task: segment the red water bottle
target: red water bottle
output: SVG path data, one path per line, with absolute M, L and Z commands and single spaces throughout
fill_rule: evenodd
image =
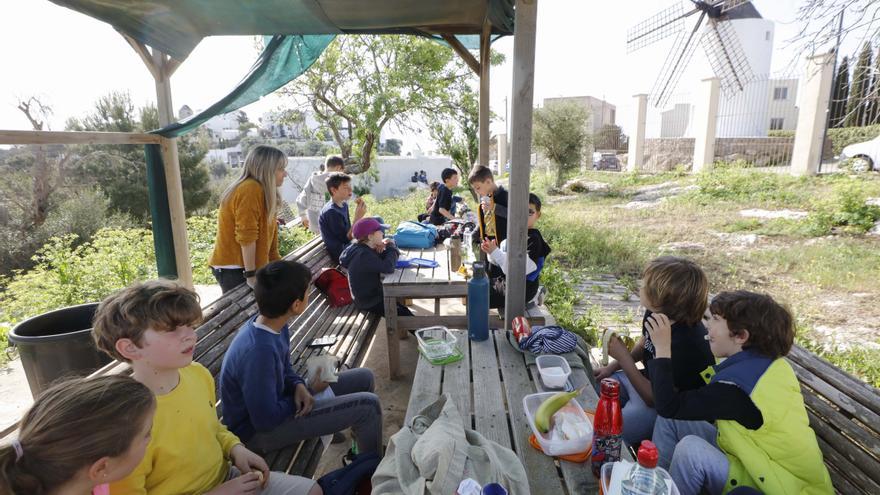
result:
M 620 460 L 622 441 L 623 418 L 619 398 L 619 382 L 610 378 L 606 378 L 601 381 L 600 390 L 600 395 L 594 419 L 594 434 L 591 460 L 593 475 L 599 478 L 602 465 L 609 462 L 616 462 Z

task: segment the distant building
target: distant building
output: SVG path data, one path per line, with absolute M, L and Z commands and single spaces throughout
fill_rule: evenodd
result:
M 770 79 L 769 102 L 769 130 L 779 130 L 794 131 L 797 125 L 798 111 L 797 101 L 799 80 L 795 78 L 790 79 Z
M 691 117 L 692 105 L 688 103 L 676 103 L 672 109 L 661 112 L 661 127 L 660 138 L 666 138 L 682 137 L 688 134 Z
M 221 162 L 231 167 L 239 167 L 243 162 L 242 152 L 239 144 L 233 147 L 222 149 L 209 149 L 205 159 L 209 162 L 214 161 Z
M 616 117 L 616 106 L 606 101 L 590 96 L 575 96 L 573 97 L 565 97 L 545 98 L 542 103 L 545 107 L 556 103 L 571 102 L 579 104 L 583 106 L 589 110 L 588 129 L 591 134 L 596 133 L 605 125 L 615 125 Z
M 192 109 L 187 105 L 183 105 L 179 110 L 178 115 L 178 119 L 181 120 L 185 119 L 193 115 L 194 113 Z

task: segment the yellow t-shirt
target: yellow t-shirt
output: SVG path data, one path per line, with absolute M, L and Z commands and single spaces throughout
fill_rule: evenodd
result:
M 215 407 L 216 401 L 214 381 L 209 371 L 198 363 L 194 363 L 180 370 L 180 381 L 177 387 L 169 393 L 158 397 L 152 432 L 152 437 L 142 461 L 128 477 L 111 485 L 110 495 L 126 494 L 175 495 L 201 494 L 214 488 L 224 481 L 228 471 L 228 458 L 232 447 L 241 441 L 219 421 Z

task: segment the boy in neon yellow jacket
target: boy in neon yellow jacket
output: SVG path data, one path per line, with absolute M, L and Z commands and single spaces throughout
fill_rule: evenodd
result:
M 649 363 L 656 409 L 659 415 L 654 429 L 653 440 L 660 452 L 660 465 L 667 468 L 682 495 L 697 494 L 704 490 L 712 494 L 722 494 L 739 487 L 751 487 L 765 494 L 833 494 L 833 488 L 814 433 L 810 427 L 797 379 L 791 367 L 784 358 L 793 344 L 795 330 L 791 314 L 769 296 L 745 291 L 719 293 L 711 302 L 707 337 L 714 355 L 723 361 L 702 373 L 707 385 L 696 390 L 678 391 L 673 388 L 670 345 L 670 325 L 665 315 L 655 313 L 646 323 L 656 350 L 656 358 Z

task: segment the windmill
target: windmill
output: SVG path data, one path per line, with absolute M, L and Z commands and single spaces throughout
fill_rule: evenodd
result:
M 676 39 L 673 48 L 668 54 L 662 70 L 651 92 L 653 104 L 657 107 L 665 106 L 692 58 L 700 38 L 713 72 L 720 80 L 721 90 L 729 97 L 744 90 L 746 85 L 753 79 L 752 70 L 734 29 L 730 22 L 730 14 L 751 0 L 689 0 L 694 8 L 686 12 L 680 3 L 670 7 L 636 25 L 627 32 L 627 53 L 632 52 L 674 35 Z M 684 30 L 684 21 L 694 15 L 698 15 L 697 21 L 691 30 Z M 703 32 L 699 34 L 701 26 L 705 26 Z

